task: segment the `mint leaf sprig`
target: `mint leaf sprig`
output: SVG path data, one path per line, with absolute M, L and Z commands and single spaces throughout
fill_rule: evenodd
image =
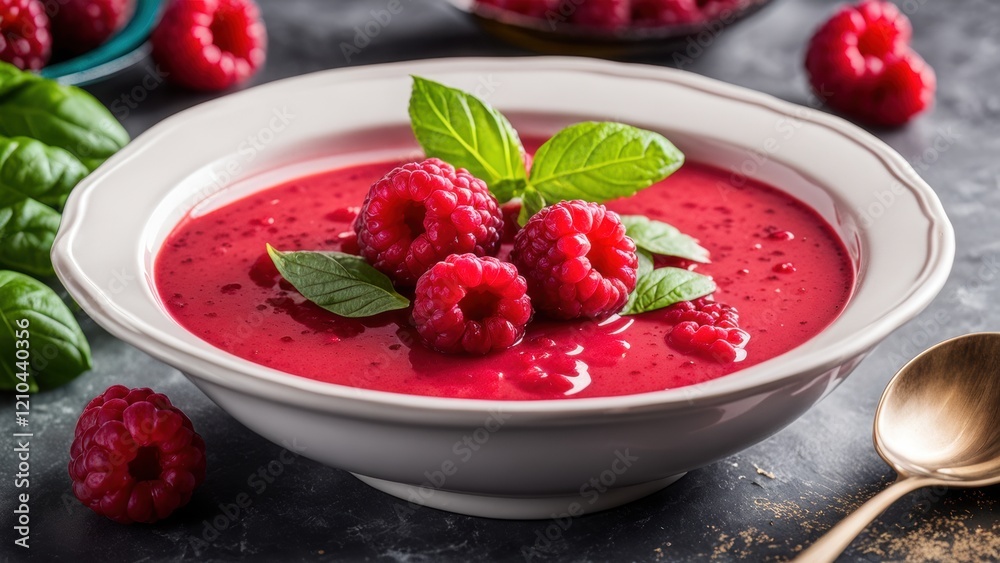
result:
M 414 134 L 427 156 L 439 158 L 457 167 L 466 168 L 472 175 L 485 181 L 498 200 L 502 203 L 520 195 L 526 184 L 526 174 L 521 141 L 509 121 L 499 111 L 473 95 L 414 75 L 413 86 L 409 103 L 409 113 Z
M 579 199 L 600 203 L 613 199 L 630 196 L 669 176 L 684 163 L 684 155 L 662 135 L 628 125 L 612 122 L 582 122 L 564 128 L 543 144 L 535 154 L 528 183 L 548 201 Z
M 413 133 L 428 157 L 437 157 L 484 180 L 492 193 L 502 203 L 516 198 L 521 200 L 520 225 L 548 204 L 573 198 L 599 203 L 629 196 L 666 178 L 684 163 L 684 154 L 658 133 L 615 122 L 581 122 L 562 129 L 541 146 L 535 154 L 530 172 L 526 170 L 524 149 L 516 130 L 502 113 L 474 95 L 414 75 L 409 111 Z M 282 252 L 268 245 L 268 252 L 278 270 L 303 296 L 332 313 L 347 317 L 364 317 L 410 306 L 409 300 L 393 289 L 390 279 L 357 256 L 336 252 Z M 641 216 L 623 216 L 626 233 L 635 241 L 639 258 L 636 287 L 621 314 L 639 314 L 712 293 L 717 288 L 710 277 L 678 268 L 654 268 L 653 255 L 667 255 L 702 263 L 709 263 L 709 253 L 698 242 L 670 225 Z
M 525 171 L 523 145 L 509 121 L 497 109 L 470 94 L 415 75 L 409 110 L 414 134 L 427 156 L 440 158 L 483 179 L 500 203 L 516 198 L 522 199 L 521 225 L 548 202 L 579 199 L 600 203 L 617 198 L 629 196 L 669 176 L 684 163 L 684 154 L 660 134 L 616 122 L 585 122 L 572 125 L 558 132 L 538 149 L 529 174 Z
M 617 122 L 582 122 L 564 128 L 543 144 L 535 153 L 530 172 L 526 174 L 523 157 L 524 151 L 517 133 L 500 111 L 470 94 L 415 75 L 409 108 L 413 131 L 427 156 L 440 158 L 455 166 L 464 168 L 485 181 L 493 194 L 502 203 L 518 197 L 522 201 L 518 222 L 522 225 L 549 203 L 577 199 L 600 203 L 633 195 L 670 175 L 684 164 L 684 154 L 660 134 Z M 716 287 L 711 278 L 691 271 L 674 268 L 654 269 L 653 255 L 665 255 L 702 263 L 710 263 L 709 252 L 694 239 L 668 224 L 637 215 L 621 217 L 628 236 L 636 242 L 639 258 L 636 286 L 622 314 L 636 314 L 666 307 L 675 303 L 704 296 L 715 291 Z

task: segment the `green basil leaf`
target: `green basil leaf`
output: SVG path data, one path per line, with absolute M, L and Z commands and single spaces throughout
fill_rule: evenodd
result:
M 23 71 L 11 64 L 0 61 L 0 99 L 9 93 L 21 88 L 26 84 L 43 80 L 37 73 Z
M 51 247 L 60 222 L 60 214 L 53 209 L 21 194 L 0 186 L 0 266 L 38 276 L 48 276 L 54 274 L 50 257 Z
M 620 218 L 626 229 L 626 233 L 635 243 L 637 247 L 654 254 L 676 257 L 703 263 L 710 263 L 709 251 L 698 244 L 694 238 L 682 233 L 677 229 L 669 224 L 638 215 L 625 215 Z
M 401 309 L 409 306 L 409 300 L 395 291 L 389 278 L 371 266 L 360 257 L 338 252 L 297 251 L 284 253 L 268 245 L 267 251 L 281 275 L 305 297 L 322 308 L 344 317 L 366 317 L 392 310 Z
M 76 87 L 63 85 L 50 80 L 26 77 L 19 71 L 5 63 L 0 63 L 0 134 L 10 137 L 23 136 L 34 138 L 47 145 L 62 148 L 76 157 L 91 171 L 130 141 L 128 134 L 106 108 L 88 93 Z
M 545 201 L 541 194 L 529 185 L 521 195 L 521 208 L 519 212 L 518 221 L 519 225 L 524 226 L 530 218 L 545 206 Z
M 17 374 L 22 373 L 16 363 L 17 341 L 27 336 L 32 370 L 29 377 L 32 388 L 53 388 L 68 382 L 92 367 L 90 349 L 82 330 L 69 309 L 54 291 L 46 285 L 26 275 L 10 271 L 0 271 L 0 321 L 3 325 L 0 329 L 0 347 L 9 357 L 1 363 L 3 367 L 0 389 L 12 390 L 20 380 Z
M 636 286 L 625 307 L 620 314 L 625 315 L 637 314 L 663 308 L 682 301 L 687 301 L 713 293 L 716 289 L 716 285 L 709 277 L 693 272 L 678 268 L 665 267 L 653 270 L 647 274 L 638 278 Z
M 636 272 L 637 280 L 649 275 L 655 268 L 653 257 L 649 252 L 641 249 L 637 249 L 638 266 Z
M 64 204 L 70 192 L 89 172 L 87 168 L 68 152 L 56 147 L 50 147 L 36 140 L 25 137 L 4 138 L 0 136 L 0 189 L 4 188 L 18 193 L 55 209 L 60 209 Z
M 683 164 L 684 155 L 662 135 L 623 124 L 610 122 L 582 122 L 563 129 L 541 146 L 534 156 L 529 183 L 545 197 L 546 201 L 555 202 L 563 200 L 580 199 L 599 203 L 621 197 L 627 197 L 667 177 Z
M 455 166 L 467 169 L 472 175 L 485 181 L 501 204 L 517 195 L 517 184 L 502 184 L 506 181 L 526 179 L 526 173 L 522 154 L 523 148 L 516 132 L 507 119 L 497 110 L 471 94 L 419 77 L 415 76 L 408 109 L 414 134 L 427 156 L 439 158 Z

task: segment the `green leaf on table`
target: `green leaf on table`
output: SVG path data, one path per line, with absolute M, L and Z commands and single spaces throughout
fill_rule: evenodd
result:
M 709 277 L 690 271 L 678 268 L 666 267 L 653 270 L 645 275 L 638 277 L 636 286 L 623 310 L 620 314 L 627 315 L 637 314 L 663 308 L 682 301 L 687 301 L 710 294 L 716 290 L 716 284 Z
M 620 123 L 608 122 L 582 122 L 563 129 L 541 146 L 534 156 L 529 182 L 547 201 L 556 202 L 563 200 L 580 199 L 599 203 L 621 197 L 627 197 L 665 178 L 678 169 L 684 163 L 684 155 L 662 135 Z
M 268 245 L 267 250 L 279 273 L 308 300 L 329 311 L 344 317 L 366 317 L 392 310 L 401 309 L 409 306 L 409 300 L 395 291 L 389 278 L 357 256 L 338 252 L 326 252 L 306 251 L 282 252 Z
M 63 149 L 76 157 L 91 171 L 129 142 L 129 136 L 110 112 L 97 100 L 84 90 L 71 86 L 64 85 L 21 71 L 9 64 L 0 62 L 0 134 L 8 137 L 23 136 L 34 138 L 47 145 Z
M 4 186 L 0 185 L 0 266 L 14 270 L 38 276 L 48 276 L 53 274 L 50 252 L 60 221 L 60 214 L 53 209 Z
M 61 209 L 71 191 L 89 172 L 87 168 L 68 152 L 57 147 L 51 147 L 31 138 L 24 137 L 0 138 L 0 188 L 4 188 L 18 193 L 55 209 Z
M 622 215 L 621 220 L 626 229 L 626 233 L 635 243 L 637 247 L 654 254 L 676 257 L 702 263 L 710 263 L 709 251 L 698 244 L 694 238 L 684 234 L 674 227 L 664 222 L 652 220 L 640 215 Z
M 4 362 L 0 382 L 0 389 L 13 390 L 19 382 L 26 380 L 31 390 L 54 388 L 68 382 L 92 367 L 90 349 L 82 330 L 67 306 L 50 287 L 26 275 L 10 271 L 0 271 L 0 319 L 3 325 L 0 329 L 0 349 L 7 351 L 8 357 Z M 16 350 L 23 348 L 16 343 L 20 340 L 28 340 L 31 370 L 23 370 L 24 365 L 18 365 Z
M 414 75 L 409 108 L 411 123 L 415 136 L 427 156 L 439 158 L 454 166 L 467 169 L 472 175 L 485 181 L 498 200 L 502 203 L 518 195 L 523 188 L 527 176 L 522 155 L 523 149 L 517 133 L 506 118 L 497 110 L 473 95 Z

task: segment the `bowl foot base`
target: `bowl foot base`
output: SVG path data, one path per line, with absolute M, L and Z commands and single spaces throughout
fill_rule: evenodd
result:
M 574 494 L 562 496 L 497 496 L 455 492 L 421 487 L 354 474 L 361 481 L 378 490 L 406 501 L 410 504 L 424 506 L 461 514 L 486 518 L 528 520 L 558 519 L 592 513 L 620 506 L 657 492 L 679 480 L 686 473 L 682 473 L 658 480 L 624 487 L 612 488 L 600 493 L 594 488 L 583 494 Z

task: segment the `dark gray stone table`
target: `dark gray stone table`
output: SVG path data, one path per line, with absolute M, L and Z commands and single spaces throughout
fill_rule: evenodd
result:
M 394 499 L 368 488 L 347 473 L 301 458 L 283 464 L 280 448 L 251 433 L 218 408 L 175 370 L 113 338 L 89 321 L 83 321 L 92 344 L 97 369 L 63 388 L 33 397 L 32 425 L 36 435 L 32 448 L 30 554 L 11 545 L 14 458 L 5 444 L 2 478 L 4 558 L 48 560 L 367 560 L 421 561 L 519 559 L 525 546 L 541 545 L 537 559 L 593 561 L 720 560 L 786 560 L 894 477 L 873 450 L 870 435 L 875 406 L 887 379 L 909 358 L 931 343 L 965 332 L 1000 329 L 1000 61 L 1000 4 L 991 0 L 905 0 L 915 27 L 915 46 L 936 69 L 940 86 L 935 110 L 903 130 L 875 132 L 909 159 L 939 194 L 957 229 L 958 253 L 952 278 L 929 310 L 887 339 L 836 392 L 786 430 L 742 453 L 693 472 L 668 489 L 625 507 L 576 520 L 553 541 L 539 541 L 551 522 L 493 521 L 422 509 L 408 515 L 396 514 Z M 157 387 L 185 409 L 208 443 L 209 477 L 190 505 L 168 521 L 152 526 L 120 526 L 91 513 L 72 498 L 66 468 L 75 420 L 86 401 L 113 383 Z M 925 491 L 912 494 L 890 510 L 851 546 L 844 560 L 995 560 L 1000 558 L 1000 487 L 976 491 Z M 687 69 L 800 103 L 810 103 L 800 62 L 808 34 L 833 4 L 818 0 L 780 0 L 761 14 L 720 35 Z M 384 0 L 273 0 L 262 2 L 270 35 L 269 63 L 255 83 L 348 64 L 340 47 Z M 425 57 L 527 54 L 485 36 L 441 1 L 403 0 L 404 9 L 349 64 L 365 64 Z M 207 99 L 146 78 L 147 69 L 141 66 L 89 89 L 113 109 L 134 136 L 172 113 Z M 0 405 L 0 420 L 12 422 L 12 397 Z M 219 508 L 240 499 L 250 503 L 236 513 Z M 223 530 L 206 534 L 206 521 L 225 522 Z M 670 57 L 642 61 L 672 65 Z M 269 467 L 278 476 L 254 477 Z

